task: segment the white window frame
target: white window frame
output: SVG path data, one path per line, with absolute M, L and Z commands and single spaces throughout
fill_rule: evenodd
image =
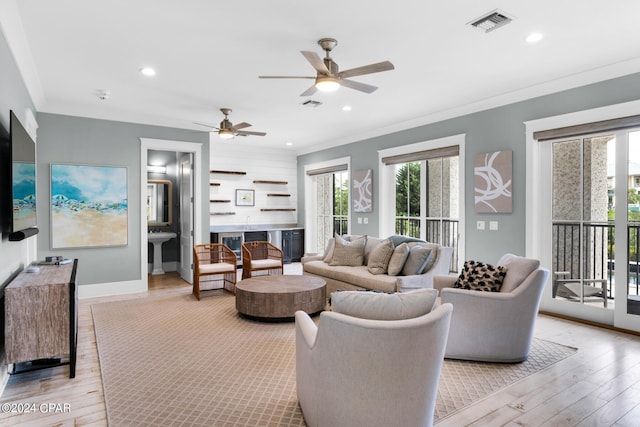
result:
M 380 211 L 379 236 L 388 236 L 395 233 L 395 165 L 385 165 L 381 158 L 447 147 L 455 145 L 459 147 L 459 216 L 459 237 L 458 242 L 459 264 L 465 259 L 465 152 L 466 134 L 459 134 L 446 137 L 410 144 L 378 151 L 379 163 L 378 167 L 380 178 L 377 182 L 380 196 Z M 463 266 L 458 265 L 459 269 Z
M 304 165 L 305 210 L 305 253 L 316 253 L 318 235 L 317 224 L 317 207 L 315 198 L 317 191 L 317 181 L 315 177 L 307 174 L 309 170 L 319 169 L 337 166 L 347 164 L 347 178 L 351 183 L 351 156 L 346 157 L 338 158 L 316 163 Z M 348 225 L 348 233 L 351 233 L 351 191 L 349 191 L 348 200 L 349 210 L 347 214 L 349 218 Z

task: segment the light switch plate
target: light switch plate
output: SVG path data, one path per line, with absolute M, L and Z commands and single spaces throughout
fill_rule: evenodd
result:
M 477 221 L 477 230 L 485 230 L 485 221 Z
M 362 217 L 357 217 L 357 222 L 358 224 L 362 224 Z
M 498 221 L 490 221 L 489 224 L 489 229 L 492 231 L 497 231 L 498 229 Z

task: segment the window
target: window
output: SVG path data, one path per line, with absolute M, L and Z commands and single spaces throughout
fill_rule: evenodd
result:
M 381 199 L 381 235 L 398 234 L 414 237 L 455 248 L 450 271 L 458 271 L 460 258 L 463 254 L 463 240 L 461 236 L 463 229 L 461 225 L 464 200 L 460 190 L 464 177 L 460 165 L 463 156 L 461 154 L 465 137 L 461 135 L 388 150 L 384 150 L 379 153 L 381 164 Z M 390 178 L 392 185 L 385 184 Z M 390 205 L 393 210 L 386 208 Z M 457 144 L 448 145 L 453 142 Z
M 305 166 L 305 193 L 309 195 L 305 200 L 305 251 L 309 253 L 323 253 L 329 240 L 335 233 L 347 235 L 350 231 L 349 219 L 351 198 L 349 193 L 350 163 L 350 157 L 345 157 L 324 162 Z

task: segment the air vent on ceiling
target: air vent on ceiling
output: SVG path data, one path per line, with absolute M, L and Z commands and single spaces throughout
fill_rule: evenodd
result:
M 301 105 L 314 108 L 319 106 L 322 105 L 322 102 L 313 100 L 308 100 L 304 102 Z
M 490 32 L 511 22 L 514 19 L 503 12 L 498 10 L 495 10 L 487 14 L 468 23 L 468 24 L 485 32 Z

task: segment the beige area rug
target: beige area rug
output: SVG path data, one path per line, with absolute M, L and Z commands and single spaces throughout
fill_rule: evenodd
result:
M 297 402 L 295 387 L 295 332 L 293 323 L 264 323 L 247 320 L 236 315 L 234 296 L 217 290 L 198 301 L 190 294 L 176 296 L 94 304 L 92 308 L 109 425 L 113 427 L 134 426 L 304 426 L 304 420 Z M 519 364 L 507 365 L 445 360 L 440 383 L 436 411 L 436 421 L 450 415 L 488 395 L 575 353 L 575 349 L 536 338 L 528 361 Z

